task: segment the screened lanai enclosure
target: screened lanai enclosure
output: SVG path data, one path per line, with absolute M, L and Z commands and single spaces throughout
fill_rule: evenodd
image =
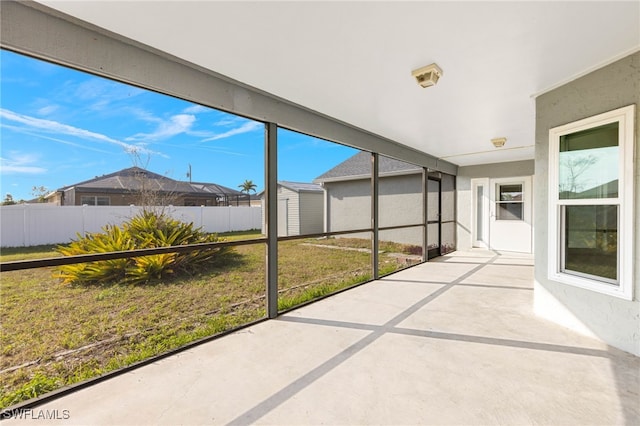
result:
M 638 2 L 63 2 L 51 0 L 0 1 L 1 174 L 0 237 L 54 233 L 62 230 L 26 212 L 48 212 L 63 224 L 84 227 L 41 245 L 3 246 L 0 255 L 0 416 L 16 424 L 36 412 L 72 423 L 470 424 L 622 424 L 637 421 L 638 359 L 638 179 L 637 175 L 639 38 Z M 185 184 L 182 199 L 174 188 L 160 193 L 145 177 L 134 202 L 120 177 L 99 185 L 101 191 L 82 192 L 81 184 L 127 169 L 143 170 L 163 181 Z M 609 140 L 568 147 L 561 141 L 614 122 L 619 134 Z M 47 203 L 61 187 L 81 205 Z M 608 164 L 595 179 L 581 180 L 599 161 Z M 593 265 L 596 256 L 607 256 L 607 265 Z M 298 195 L 278 189 L 289 182 Z M 22 218 L 21 227 L 10 224 L 9 217 Z M 608 153 L 590 160 L 596 148 Z
M 51 391 L 126 369 L 265 319 L 455 250 L 455 166 L 371 135 L 256 93 L 249 96 L 278 106 L 264 111 L 237 106 L 230 108 L 220 88 L 246 94 L 248 89 L 129 44 L 111 41 L 127 57 L 134 52 L 147 68 L 185 78 L 167 80 L 176 87 L 158 87 L 150 74 L 128 75 L 132 67 L 119 67 L 117 58 L 104 69 L 93 67 L 91 57 L 77 58 L 75 49 L 44 54 L 36 46 L 45 40 L 34 37 L 31 49 L 3 40 L 2 60 L 3 122 L 3 151 L 25 146 L 60 157 L 61 165 L 49 174 L 50 186 L 57 187 L 76 179 L 73 171 L 85 168 L 84 151 L 100 152 L 89 173 L 99 175 L 120 167 L 138 166 L 145 157 L 144 169 L 161 173 L 173 169 L 173 179 L 185 179 L 182 170 L 198 171 L 193 180 L 220 183 L 232 188 L 249 179 L 263 195 L 264 228 L 199 238 L 183 242 L 167 237 L 150 245 L 126 245 L 109 230 L 51 246 L 2 249 L 2 345 L 5 349 L 0 366 L 3 385 L 2 407 L 19 404 L 32 397 L 47 398 Z M 278 237 L 278 216 L 287 213 L 277 208 L 277 181 L 298 181 L 302 169 L 308 182 L 322 185 L 323 232 Z M 140 218 L 121 216 L 112 225 L 125 233 L 140 225 Z M 38 118 L 37 99 L 47 99 L 61 107 L 48 113 L 47 121 Z M 52 19 L 29 7 L 11 3 L 16 13 L 28 12 L 35 19 Z M 69 22 L 62 26 L 61 37 L 70 30 L 94 34 L 94 30 Z M 341 176 L 329 172 L 355 159 L 358 167 Z M 151 204 L 146 209 L 161 216 L 172 207 L 165 202 L 161 209 Z M 101 41 L 89 50 L 98 56 Z M 299 205 L 299 215 L 313 206 Z M 201 83 L 210 89 L 194 91 Z M 6 84 L 14 76 L 20 83 Z M 58 135 L 51 137 L 53 122 Z M 217 207 L 195 205 L 193 209 Z M 90 247 L 81 253 L 77 246 Z

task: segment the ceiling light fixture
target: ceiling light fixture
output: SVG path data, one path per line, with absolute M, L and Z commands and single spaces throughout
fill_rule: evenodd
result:
M 491 139 L 492 144 L 497 148 L 503 147 L 507 140 L 507 138 L 505 137 L 499 137 L 501 138 L 497 138 Z
M 424 67 L 422 67 L 412 71 L 412 75 L 416 80 L 419 85 L 424 88 L 430 87 L 435 85 L 443 74 L 442 69 L 436 64 L 434 63 Z

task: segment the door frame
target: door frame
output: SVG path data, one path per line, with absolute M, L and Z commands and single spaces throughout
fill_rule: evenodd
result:
M 514 250 L 512 251 L 527 253 L 533 253 L 533 176 L 518 176 L 502 178 L 491 178 L 489 182 L 490 186 L 489 205 L 490 209 L 489 238 L 489 248 L 493 250 L 506 250 L 503 248 L 495 248 L 494 245 L 499 242 L 495 236 L 492 239 L 491 235 L 497 221 L 496 203 L 497 191 L 499 185 L 517 184 L 522 184 L 523 196 L 523 217 L 522 222 L 529 226 L 529 235 L 528 237 L 529 245 L 527 250 Z M 505 221 L 506 224 L 511 221 Z
M 427 259 L 429 260 L 438 257 L 442 255 L 441 244 L 442 246 L 442 231 L 441 226 L 442 204 L 442 183 L 440 178 L 433 176 L 428 176 L 427 181 L 431 181 L 436 182 L 438 186 L 437 193 L 437 201 L 438 205 L 437 214 L 437 219 L 433 220 L 427 220 L 426 226 L 436 224 L 437 224 L 438 234 L 437 243 L 437 247 L 429 249 L 427 246 Z M 427 198 L 428 196 L 428 182 L 427 184 Z
M 277 223 L 278 227 L 278 236 L 289 236 L 289 198 L 277 198 L 278 205 L 278 219 Z M 283 203 L 283 206 L 279 205 Z
M 495 193 L 497 186 L 510 183 L 523 183 L 524 203 L 523 220 L 531 226 L 530 243 L 528 253 L 533 253 L 534 244 L 533 197 L 533 176 L 528 176 L 519 176 L 500 178 L 474 178 L 470 180 L 471 194 L 471 213 L 470 228 L 472 247 L 487 248 L 485 249 L 496 250 L 494 243 L 497 239 L 492 237 L 492 233 L 496 219 Z M 478 210 L 481 209 L 482 219 L 482 239 L 478 239 Z M 482 202 L 478 204 L 478 187 L 483 186 Z

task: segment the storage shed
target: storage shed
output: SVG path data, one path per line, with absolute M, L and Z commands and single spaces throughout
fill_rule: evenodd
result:
M 324 191 L 321 185 L 311 183 L 307 183 L 284 181 L 279 181 L 277 186 L 278 196 L 278 236 L 289 236 L 319 233 L 323 232 L 324 224 Z M 261 195 L 264 203 L 264 194 Z

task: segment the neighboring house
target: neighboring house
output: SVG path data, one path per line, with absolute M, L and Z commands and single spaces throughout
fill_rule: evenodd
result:
M 277 189 L 278 197 L 278 236 L 289 236 L 320 233 L 323 233 L 324 201 L 324 192 L 322 186 L 316 184 L 285 181 L 278 181 Z M 263 197 L 264 193 L 258 194 Z
M 379 216 L 380 240 L 423 246 L 422 228 L 417 227 L 422 223 L 423 217 L 422 176 L 424 168 L 384 156 L 379 156 Z M 322 185 L 326 192 L 325 203 L 325 231 L 330 232 L 370 228 L 371 196 L 371 154 L 363 151 L 358 153 L 316 178 L 314 182 Z M 455 250 L 454 225 L 454 176 L 438 173 L 429 173 L 429 184 L 428 210 L 429 230 L 428 244 L 431 256 Z M 385 227 L 407 226 L 416 224 L 417 226 L 384 231 Z M 367 237 L 361 233 L 349 235 L 355 237 Z
M 46 196 L 47 202 L 59 205 L 93 205 L 112 206 L 153 204 L 159 205 L 194 206 L 249 206 L 249 196 L 236 190 L 212 183 L 178 181 L 149 171 L 138 167 L 129 168 L 64 187 L 52 192 Z
M 253 207 L 261 207 L 262 205 L 262 198 L 260 194 L 250 194 L 250 206 Z

